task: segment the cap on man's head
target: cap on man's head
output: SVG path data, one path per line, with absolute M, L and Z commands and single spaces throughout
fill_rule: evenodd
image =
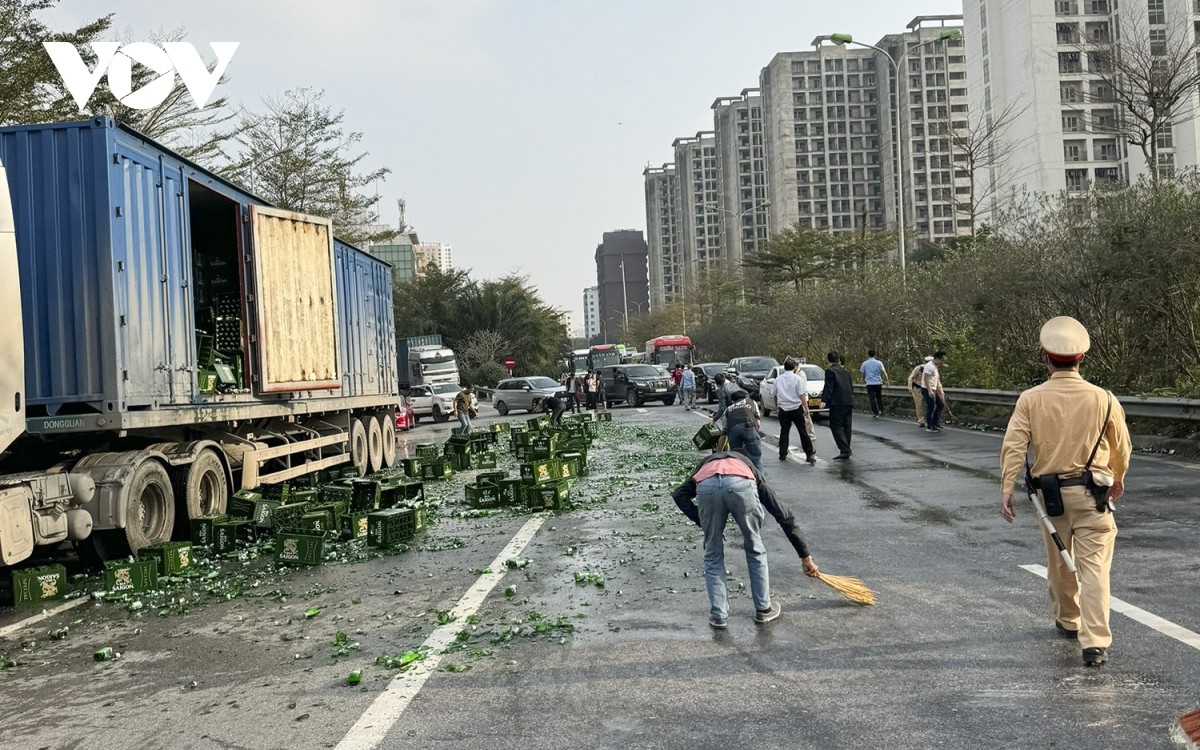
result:
M 1060 316 L 1051 319 L 1044 324 L 1040 332 L 1040 341 L 1043 351 L 1054 360 L 1069 363 L 1073 363 L 1081 360 L 1090 347 L 1090 338 L 1087 330 L 1080 322 L 1070 316 Z
M 932 355 L 924 357 L 924 361 L 927 362 L 933 361 L 934 357 Z

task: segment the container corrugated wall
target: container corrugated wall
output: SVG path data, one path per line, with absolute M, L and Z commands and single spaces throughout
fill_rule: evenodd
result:
M 392 272 L 389 266 L 368 254 L 335 239 L 335 261 L 338 272 L 338 300 L 343 390 L 360 395 L 390 395 L 397 392 L 395 365 L 394 320 L 392 306 Z

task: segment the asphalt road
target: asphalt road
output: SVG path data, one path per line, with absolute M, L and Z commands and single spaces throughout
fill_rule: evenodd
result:
M 19 664 L 0 671 L 0 748 L 276 748 L 341 747 L 518 749 L 589 748 L 1168 748 L 1173 719 L 1200 706 L 1200 650 L 1116 612 L 1111 663 L 1100 669 L 1083 668 L 1076 643 L 1055 637 L 1043 579 L 1021 566 L 1045 565 L 1044 552 L 1028 502 L 1012 527 L 1001 520 L 996 476 L 999 436 L 951 429 L 933 436 L 899 420 L 857 418 L 853 460 L 846 462 L 779 462 L 770 446 L 764 458 L 768 479 L 795 513 L 824 572 L 861 577 L 879 596 L 876 607 L 853 606 L 821 583 L 802 577 L 798 560 L 772 520 L 765 525 L 774 597 L 784 606 L 781 619 L 755 626 L 736 529 L 729 532 L 730 629 L 715 633 L 708 625 L 699 530 L 675 509 L 668 490 L 697 456 L 686 441 L 702 421 L 678 407 L 650 406 L 643 410 L 621 408 L 592 453 L 593 474 L 575 487 L 583 508 L 561 514 L 461 517 L 461 477 L 430 492 L 446 500 L 437 523 L 406 553 L 273 575 L 263 559 L 231 560 L 214 569 L 239 583 L 211 594 L 189 590 L 131 612 L 128 604 L 92 602 L 0 637 L 0 656 Z M 1200 509 L 1197 466 L 1139 455 L 1128 478 L 1113 573 L 1113 596 L 1193 632 L 1200 632 Z M 430 652 L 403 673 L 374 663 L 379 656 L 401 656 L 443 636 L 454 644 L 447 653 Z M 422 426 L 407 435 L 409 444 L 444 436 L 449 425 Z M 827 427 L 818 422 L 818 455 L 835 455 Z M 103 645 L 123 653 L 117 662 L 95 663 L 91 653 Z M 31 614 L 0 609 L 0 630 Z M 364 670 L 361 686 L 344 684 L 352 669 Z M 67 638 L 51 642 L 46 633 L 67 624 Z M 335 645 L 339 630 L 358 648 Z

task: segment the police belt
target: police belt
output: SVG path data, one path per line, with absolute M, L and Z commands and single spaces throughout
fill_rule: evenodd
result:
M 1072 477 L 1059 479 L 1059 487 L 1086 486 L 1087 482 L 1084 475 Z M 1038 477 L 1031 477 L 1032 489 L 1041 489 L 1040 482 Z

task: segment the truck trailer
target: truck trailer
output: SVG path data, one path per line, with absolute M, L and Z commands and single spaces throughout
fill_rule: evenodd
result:
M 32 556 L 35 547 L 74 542 L 81 557 L 95 561 L 124 555 L 186 533 L 189 519 L 222 514 L 231 490 L 285 481 L 316 470 L 349 465 L 360 475 L 389 466 L 396 460 L 393 417 L 398 401 L 391 272 L 389 265 L 334 237 L 330 220 L 281 210 L 109 118 L 0 129 L 0 408 L 0 565 L 12 565 Z

